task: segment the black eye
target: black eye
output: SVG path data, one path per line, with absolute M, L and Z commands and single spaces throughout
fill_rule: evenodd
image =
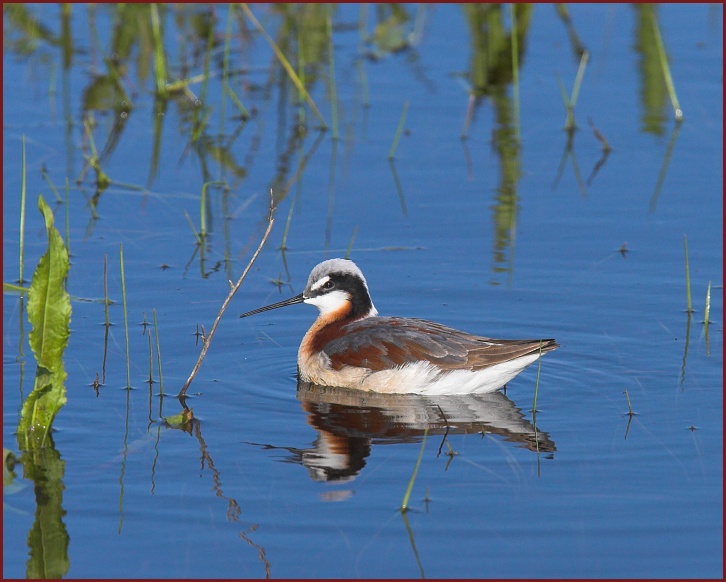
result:
M 328 290 L 332 289 L 334 287 L 334 283 L 331 281 L 329 280 L 325 282 L 322 287 L 323 289 Z

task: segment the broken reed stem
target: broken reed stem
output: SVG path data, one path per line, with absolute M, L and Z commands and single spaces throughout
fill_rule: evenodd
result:
M 125 278 L 123 254 L 123 246 L 121 242 L 120 247 L 120 266 L 121 274 L 122 294 L 125 330 L 126 346 L 126 353 L 127 389 L 131 389 L 130 380 L 130 363 L 129 336 L 128 325 L 127 306 L 126 297 Z
M 274 221 L 274 197 L 271 189 L 270 194 L 270 205 L 268 217 L 268 224 L 265 232 L 256 250 L 241 276 L 231 290 L 224 302 L 208 334 L 204 339 L 202 349 L 199 357 L 190 375 L 177 396 L 182 402 L 182 404 L 186 410 L 183 400 L 190 385 L 197 373 L 211 343 L 212 338 L 224 312 L 244 280 L 267 240 L 271 231 Z
M 425 427 L 424 433 L 418 457 L 412 474 L 407 487 L 400 509 L 400 511 L 405 513 L 408 508 L 408 503 L 410 496 L 416 477 L 422 459 L 428 432 L 428 427 Z

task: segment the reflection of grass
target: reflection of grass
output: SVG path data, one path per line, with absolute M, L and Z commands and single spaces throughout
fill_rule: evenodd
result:
M 163 99 L 168 96 L 166 84 L 167 80 L 166 65 L 166 59 L 164 53 L 163 41 L 157 3 L 156 4 L 150 4 L 150 20 L 153 43 L 153 51 L 155 68 L 154 69 L 154 75 L 156 94 Z
M 326 122 L 299 77 L 295 72 L 288 60 L 275 42 L 263 28 L 249 8 L 244 2 L 241 6 L 246 15 L 252 22 L 268 43 L 273 50 L 298 90 L 304 97 L 319 120 L 323 128 L 327 128 Z
M 328 45 L 329 61 L 329 77 L 331 110 L 332 128 L 332 139 L 336 140 L 339 138 L 337 112 L 337 96 L 335 72 L 334 46 L 333 39 L 332 18 L 329 11 L 326 13 L 326 27 L 329 41 Z
M 520 140 L 520 119 L 519 106 L 520 102 L 519 95 L 519 56 L 517 26 L 516 13 L 514 4 L 509 3 L 511 24 L 511 48 L 512 70 L 513 99 L 514 105 L 514 127 L 518 144 Z

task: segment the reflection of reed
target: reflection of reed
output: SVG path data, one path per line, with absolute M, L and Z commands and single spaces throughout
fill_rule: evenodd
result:
M 524 59 L 527 35 L 533 6 L 526 4 L 517 4 L 510 15 L 516 24 L 516 30 L 506 30 L 504 8 L 500 5 L 482 5 L 466 4 L 463 9 L 470 31 L 471 53 L 468 77 L 470 94 L 462 138 L 466 138 L 477 107 L 484 98 L 488 98 L 493 106 L 496 122 L 493 134 L 493 146 L 499 158 L 500 178 L 496 199 L 492 207 L 495 233 L 493 272 L 506 272 L 509 285 L 513 274 L 518 208 L 518 192 L 517 187 L 521 174 L 518 114 L 517 101 L 508 96 L 508 90 Z
M 216 496 L 226 500 L 228 504 L 227 515 L 227 520 L 236 522 L 240 516 L 241 509 L 236 500 L 223 494 L 220 472 L 216 468 L 208 448 L 201 434 L 201 423 L 197 420 L 193 418 L 192 424 L 194 435 L 199 443 L 201 455 L 200 461 L 202 470 L 206 463 L 212 473 L 213 489 Z
M 222 483 L 221 473 L 216 467 L 209 449 L 202 435 L 201 422 L 193 416 L 193 410 L 186 408 L 178 415 L 165 419 L 164 424 L 167 428 L 177 429 L 194 436 L 199 444 L 201 469 L 207 466 L 212 473 L 213 490 L 216 496 L 227 501 L 226 519 L 231 522 L 238 522 L 241 512 L 241 507 L 235 499 L 224 494 Z M 251 524 L 247 530 L 239 532 L 239 537 L 258 550 L 258 555 L 265 568 L 266 578 L 270 578 L 270 564 L 266 557 L 266 549 L 252 541 L 248 536 L 257 530 L 259 524 Z M 152 475 L 152 486 L 153 484 L 153 473 Z
M 266 556 L 266 550 L 261 546 L 253 542 L 247 535 L 254 532 L 258 529 L 258 524 L 253 524 L 247 531 L 243 531 L 239 533 L 240 538 L 247 542 L 249 545 L 258 550 L 259 559 L 265 565 L 265 578 L 267 579 L 271 578 L 271 565 Z

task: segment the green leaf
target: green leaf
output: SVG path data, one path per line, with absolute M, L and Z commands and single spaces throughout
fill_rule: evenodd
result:
M 64 383 L 66 377 L 62 357 L 68 342 L 71 311 L 70 298 L 64 286 L 69 267 L 69 258 L 61 237 L 53 225 L 53 213 L 40 195 L 37 204 L 44 218 L 48 237 L 48 248 L 36 267 L 28 292 L 28 318 L 32 327 L 29 337 L 29 342 L 37 363 L 35 386 L 23 404 L 18 430 L 18 441 L 22 449 L 27 450 L 42 447 L 57 411 L 66 403 L 66 393 Z
M 48 238 L 48 249 L 41 258 L 33 275 L 28 294 L 28 316 L 32 329 L 29 335 L 29 342 L 38 364 L 51 372 L 62 366 L 62 354 L 68 342 L 71 311 L 70 298 L 64 286 L 65 279 L 69 270 L 69 260 L 67 251 L 60 235 L 53 225 L 54 219 L 52 211 L 40 195 L 37 204 L 44 217 Z

